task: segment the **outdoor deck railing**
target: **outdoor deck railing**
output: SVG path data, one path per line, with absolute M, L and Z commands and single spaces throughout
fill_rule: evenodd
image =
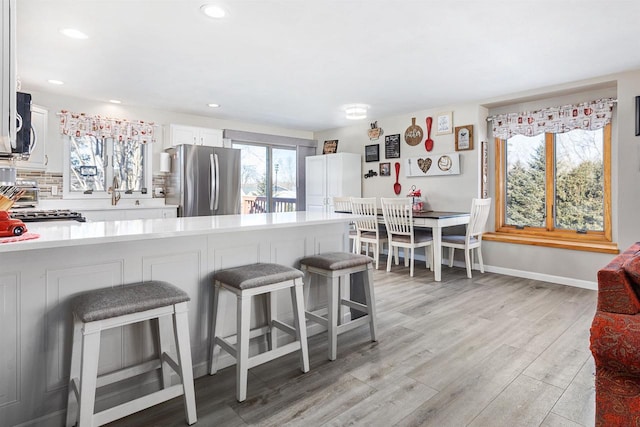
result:
M 263 213 L 267 212 L 267 201 L 265 196 L 242 196 L 242 214 Z M 274 197 L 272 200 L 272 204 L 270 212 L 292 212 L 296 210 L 296 198 L 284 198 Z

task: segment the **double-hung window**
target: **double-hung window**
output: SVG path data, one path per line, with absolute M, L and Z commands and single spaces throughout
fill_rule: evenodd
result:
M 536 245 L 543 245 L 593 251 L 614 252 L 618 249 L 612 242 L 611 211 L 611 122 L 612 100 L 599 100 L 592 103 L 561 107 L 530 113 L 520 113 L 493 117 L 494 127 L 496 162 L 496 232 L 489 239 Z

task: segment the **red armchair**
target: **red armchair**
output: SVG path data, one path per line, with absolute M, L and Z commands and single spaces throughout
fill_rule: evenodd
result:
M 640 426 L 640 248 L 639 241 L 614 259 L 609 264 L 598 272 L 598 298 L 597 309 L 591 328 L 591 351 L 595 360 L 596 372 L 595 378 L 596 398 L 596 426 Z

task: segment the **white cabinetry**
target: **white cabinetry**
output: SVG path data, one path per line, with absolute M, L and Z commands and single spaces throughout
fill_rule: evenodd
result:
M 78 209 L 88 221 L 104 221 L 119 220 L 142 219 L 150 219 L 173 218 L 177 217 L 177 208 L 156 208 L 134 209 L 116 209 L 92 210 L 86 210 Z
M 32 130 L 31 135 L 33 147 L 28 161 L 21 161 L 17 162 L 17 167 L 23 169 L 46 170 L 48 162 L 48 157 L 46 153 L 46 144 L 48 117 L 48 110 L 36 105 L 32 105 L 31 110 L 31 120 Z
M 165 138 L 165 148 L 170 148 L 182 144 L 188 144 L 209 146 L 222 147 L 223 145 L 223 131 L 219 129 L 215 129 L 189 126 L 182 125 L 170 124 L 169 127 L 168 138 Z
M 333 211 L 333 197 L 361 197 L 361 155 L 352 153 L 336 153 L 323 155 L 306 157 L 306 169 L 305 173 L 306 187 L 306 211 Z

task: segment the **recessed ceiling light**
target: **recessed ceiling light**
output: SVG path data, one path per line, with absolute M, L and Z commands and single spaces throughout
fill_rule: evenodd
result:
M 62 81 L 53 79 L 49 79 L 48 82 L 51 84 L 58 85 L 62 85 L 65 83 Z
M 121 104 L 121 101 L 120 100 L 112 99 L 108 101 L 111 103 L 117 104 Z
M 222 18 L 226 16 L 226 12 L 222 7 L 215 5 L 206 4 L 200 7 L 202 8 L 200 9 L 202 13 L 209 17 L 218 19 Z
M 70 28 L 60 29 L 60 33 L 68 37 L 76 39 L 88 39 L 88 36 L 84 33 L 76 29 Z
M 358 120 L 363 119 L 367 117 L 368 105 L 362 104 L 352 104 L 345 106 L 344 110 L 346 114 L 346 118 L 352 120 Z
M 207 104 L 209 107 L 214 108 L 218 108 L 221 106 L 218 104 L 214 103 L 211 103 Z

